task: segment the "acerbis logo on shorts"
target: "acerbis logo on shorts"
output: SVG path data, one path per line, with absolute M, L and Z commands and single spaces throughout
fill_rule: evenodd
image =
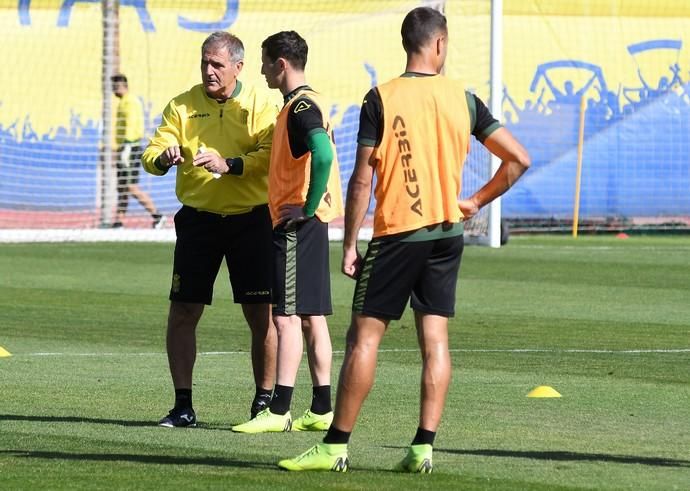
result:
M 261 291 L 249 291 L 245 292 L 245 295 L 250 296 L 265 296 L 270 295 L 270 291 L 268 290 L 263 290 Z

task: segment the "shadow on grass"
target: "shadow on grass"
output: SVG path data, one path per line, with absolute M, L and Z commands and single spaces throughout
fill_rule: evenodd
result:
M 0 454 L 5 454 L 20 458 L 35 459 L 81 461 L 110 462 L 132 462 L 145 464 L 180 465 L 197 465 L 221 467 L 258 468 L 276 470 L 275 464 L 253 462 L 233 459 L 213 457 L 190 457 L 155 455 L 124 454 L 112 453 L 99 454 L 95 453 L 75 453 L 50 451 L 15 450 L 0 450 Z
M 0 414 L 0 421 L 21 421 L 34 422 L 57 423 L 83 423 L 96 424 L 113 425 L 125 427 L 158 427 L 157 421 L 139 421 L 112 419 L 71 416 L 26 415 L 9 414 Z M 231 431 L 229 426 L 215 425 L 199 422 L 195 429 L 202 429 Z
M 567 451 L 524 451 L 493 449 L 478 449 L 474 450 L 434 448 L 434 452 L 438 452 L 461 455 L 469 455 L 493 457 L 525 458 L 529 459 L 559 461 L 594 461 L 627 464 L 635 464 L 664 467 L 690 467 L 690 460 L 685 460 L 657 457 L 648 457 L 628 455 L 614 455 L 602 453 L 586 453 Z

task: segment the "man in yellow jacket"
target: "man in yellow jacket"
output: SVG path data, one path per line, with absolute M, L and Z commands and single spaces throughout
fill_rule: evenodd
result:
M 201 47 L 201 71 L 202 83 L 175 97 L 163 111 L 161 123 L 142 157 L 144 169 L 153 175 L 163 175 L 176 166 L 176 194 L 183 207 L 175 215 L 176 241 L 167 332 L 167 347 L 170 370 L 175 391 L 175 406 L 158 424 L 168 427 L 196 426 L 196 416 L 192 403 L 192 376 L 196 353 L 196 328 L 205 306 L 211 304 L 214 282 L 224 258 L 227 264 L 235 304 L 239 303 L 252 333 L 252 361 L 256 390 L 250 413 L 252 417 L 268 406 L 274 381 L 276 362 L 276 332 L 271 320 L 271 253 L 272 231 L 267 194 L 269 158 L 273 131 L 278 109 L 268 98 L 237 79 L 243 66 L 244 46 L 239 38 L 226 32 L 215 32 L 208 36 Z

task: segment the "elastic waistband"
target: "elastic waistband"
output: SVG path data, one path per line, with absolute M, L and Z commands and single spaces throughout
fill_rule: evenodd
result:
M 194 212 L 225 218 L 226 217 L 239 216 L 262 212 L 264 209 L 267 214 L 268 212 L 268 204 L 257 205 L 249 209 L 248 211 L 230 214 L 198 209 L 187 205 L 182 204 L 182 208 Z

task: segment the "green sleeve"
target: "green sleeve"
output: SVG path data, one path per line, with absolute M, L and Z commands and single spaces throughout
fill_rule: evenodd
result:
M 318 130 L 309 134 L 307 138 L 307 145 L 311 153 L 311 163 L 310 180 L 305 203 L 303 209 L 306 216 L 313 217 L 326 190 L 333 158 L 333 152 L 330 139 L 327 133 L 323 130 Z
M 477 120 L 477 111 L 476 102 L 473 94 L 468 91 L 465 91 L 465 94 L 469 112 L 470 116 L 470 123 L 471 133 L 474 132 Z

